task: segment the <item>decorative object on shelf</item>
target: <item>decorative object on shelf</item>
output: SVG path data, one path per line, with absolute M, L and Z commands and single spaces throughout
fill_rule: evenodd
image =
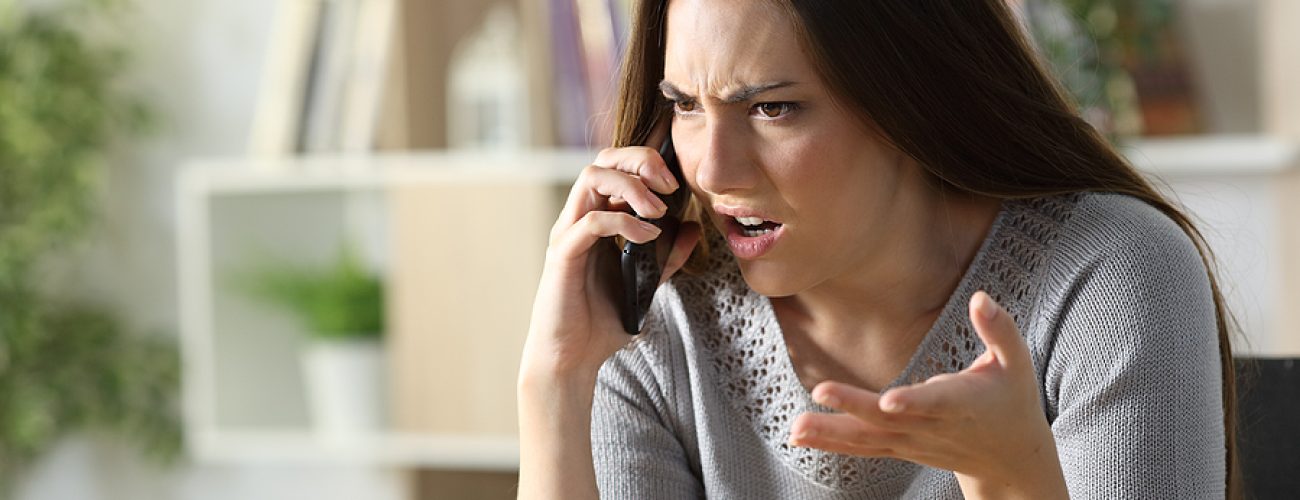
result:
M 1172 0 L 1018 0 L 1011 3 L 1017 5 L 1041 51 L 1078 104 L 1083 117 L 1111 138 L 1192 133 L 1201 131 L 1193 86 L 1175 16 L 1177 7 Z
M 12 495 L 18 474 L 54 447 L 65 436 L 86 430 L 105 431 L 137 443 L 146 453 L 165 462 L 176 456 L 181 446 L 179 411 L 179 359 L 174 345 L 155 336 L 130 333 L 115 313 L 99 306 L 56 297 L 46 285 L 50 277 L 46 271 L 94 227 L 97 189 L 113 148 L 146 130 L 149 114 L 141 101 L 122 85 L 127 53 L 112 40 L 97 35 L 114 31 L 86 31 L 88 21 L 112 23 L 125 1 L 60 2 L 59 6 L 28 10 L 26 1 L 0 0 L 0 145 L 0 498 Z
M 381 341 L 385 327 L 384 284 L 378 275 L 366 269 L 353 249 L 348 245 L 328 267 L 310 268 L 286 262 L 267 263 L 250 273 L 238 277 L 239 286 L 248 293 L 290 311 L 304 323 L 313 338 L 301 356 L 313 425 L 322 438 L 338 441 L 357 438 L 379 431 L 385 424 L 387 408 L 384 354 Z
M 498 4 L 490 10 L 480 29 L 458 43 L 449 65 L 447 130 L 449 147 L 463 149 L 522 149 L 527 146 L 529 122 L 525 68 L 523 62 L 519 23 L 513 10 L 505 5 Z

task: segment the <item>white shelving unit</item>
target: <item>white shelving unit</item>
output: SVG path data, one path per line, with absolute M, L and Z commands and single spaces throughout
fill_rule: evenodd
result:
M 307 430 L 215 430 L 210 432 L 189 434 L 200 458 L 218 463 L 268 464 L 299 463 L 353 464 L 372 466 L 413 467 L 465 470 L 514 470 L 518 468 L 519 441 L 513 436 L 469 436 L 402 433 L 385 433 L 350 441 L 338 442 L 323 441 Z
M 1300 145 L 1279 139 L 1269 137 L 1248 135 L 1221 135 L 1204 137 L 1186 137 L 1139 140 L 1121 147 L 1122 151 L 1137 168 L 1164 178 L 1184 178 L 1202 176 L 1225 176 L 1234 177 L 1281 174 L 1295 167 L 1300 160 Z
M 221 359 L 220 336 L 232 334 L 215 328 L 218 292 L 213 260 L 214 245 L 222 236 L 214 233 L 214 205 L 232 200 L 257 199 L 321 194 L 380 193 L 395 187 L 432 184 L 458 186 L 528 183 L 564 188 L 595 155 L 588 151 L 531 151 L 515 153 L 440 153 L 317 158 L 201 160 L 186 165 L 179 174 L 177 190 L 177 247 L 181 312 L 185 431 L 193 454 L 200 461 L 252 463 L 281 461 L 363 463 L 381 466 L 417 466 L 458 469 L 511 470 L 518 467 L 518 440 L 512 435 L 448 435 L 387 432 L 342 442 L 321 440 L 299 419 L 301 425 L 286 425 L 281 420 L 263 425 L 224 422 L 221 415 L 229 413 L 221 394 L 257 389 L 257 375 L 233 383 L 245 386 L 222 390 L 221 369 L 231 363 L 248 364 L 248 359 Z M 296 357 L 282 362 L 297 363 Z
M 213 232 L 213 204 L 239 197 L 274 197 L 328 193 L 381 192 L 395 187 L 429 183 L 451 186 L 506 182 L 538 183 L 564 189 L 594 156 L 592 151 L 526 151 L 514 153 L 434 153 L 405 155 L 197 161 L 185 166 L 178 180 L 178 245 L 186 430 L 194 454 L 200 461 L 254 463 L 264 462 L 357 463 L 384 466 L 503 470 L 518 468 L 518 442 L 513 435 L 478 436 L 388 432 L 346 442 L 330 442 L 319 439 L 304 425 L 230 423 L 224 421 L 219 376 L 220 368 L 236 360 L 220 359 L 219 337 L 226 333 L 215 327 L 214 245 L 222 236 Z M 1139 168 L 1164 180 L 1194 213 L 1216 226 L 1251 227 L 1255 237 L 1269 238 L 1274 225 L 1287 218 L 1277 213 L 1278 195 L 1261 195 L 1300 165 L 1300 145 L 1258 136 L 1216 136 L 1138 141 L 1121 148 Z M 1283 285 L 1259 264 L 1283 260 L 1278 242 L 1262 241 L 1241 248 L 1239 233 L 1217 238 L 1213 228 L 1208 234 L 1229 274 L 1237 274 L 1234 289 L 1255 289 L 1266 295 L 1237 296 L 1239 300 L 1258 301 L 1267 305 L 1243 309 L 1246 326 L 1271 335 L 1278 329 L 1275 290 Z M 1299 342 L 1254 339 L 1256 346 L 1300 349 Z

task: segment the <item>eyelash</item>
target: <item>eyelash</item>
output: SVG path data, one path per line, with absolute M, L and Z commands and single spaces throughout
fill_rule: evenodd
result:
M 798 103 L 790 102 L 764 102 L 753 105 L 750 109 L 751 114 L 758 113 L 760 119 L 770 121 L 783 119 L 799 109 Z M 690 100 L 673 100 L 669 102 L 675 114 L 680 115 L 697 114 L 699 110 L 686 111 L 682 111 L 682 105 L 696 106 L 697 102 Z M 768 116 L 759 110 L 762 106 L 778 106 L 782 112 L 776 116 Z

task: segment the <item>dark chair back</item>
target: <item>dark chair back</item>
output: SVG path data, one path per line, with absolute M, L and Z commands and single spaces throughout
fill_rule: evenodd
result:
M 1300 499 L 1300 360 L 1293 358 L 1239 358 L 1237 362 L 1238 376 L 1238 447 L 1246 499 Z

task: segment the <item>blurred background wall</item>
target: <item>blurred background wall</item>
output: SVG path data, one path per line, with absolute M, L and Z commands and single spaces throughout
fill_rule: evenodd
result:
M 122 36 L 134 54 L 129 76 L 156 109 L 160 122 L 157 130 L 120 153 L 106 178 L 100 224 L 61 286 L 70 294 L 81 294 L 117 307 L 134 330 L 170 335 L 179 333 L 175 244 L 175 179 L 178 166 L 188 158 L 238 156 L 247 152 L 259 85 L 274 18 L 275 3 L 262 0 L 138 0 L 126 14 Z M 117 439 L 80 435 L 66 441 L 38 465 L 18 488 L 18 498 L 26 500 L 101 500 L 156 499 L 197 500 L 240 499 L 316 499 L 403 498 L 403 479 L 391 473 L 338 466 L 203 465 L 184 459 L 172 470 L 142 461 L 132 446 Z

